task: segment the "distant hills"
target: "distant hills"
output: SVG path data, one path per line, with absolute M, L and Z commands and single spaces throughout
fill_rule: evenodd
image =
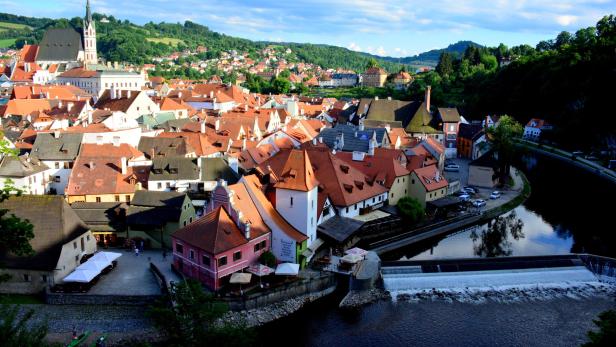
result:
M 471 41 L 460 41 L 450 45 L 446 48 L 440 49 L 434 49 L 414 56 L 398 58 L 392 57 L 377 57 L 380 59 L 391 62 L 415 66 L 429 66 L 434 67 L 437 65 L 440 55 L 445 52 L 451 53 L 454 56 L 460 56 L 469 46 L 481 47 L 483 46 Z
M 94 13 L 94 17 L 98 22 L 98 48 L 103 58 L 113 61 L 124 61 L 139 64 L 151 62 L 152 58 L 166 55 L 185 48 L 193 49 L 199 46 L 206 46 L 212 53 L 207 58 L 214 56 L 216 52 L 234 50 L 247 52 L 256 58 L 259 51 L 269 45 L 281 46 L 291 48 L 294 54 L 289 61 L 297 60 L 319 65 L 325 68 L 342 68 L 362 72 L 371 58 L 376 59 L 382 67 L 391 72 L 398 72 L 403 65 L 410 65 L 411 69 L 421 66 L 436 66 L 441 53 L 447 51 L 456 55 L 462 53 L 469 45 L 481 46 L 471 41 L 461 41 L 443 49 L 429 51 L 416 56 L 403 58 L 385 57 L 350 50 L 346 48 L 328 45 L 303 43 L 280 43 L 255 41 L 229 36 L 212 31 L 206 26 L 188 21 L 183 24 L 177 23 L 148 23 L 141 26 L 109 16 Z M 36 43 L 40 41 L 45 30 L 49 28 L 71 26 L 80 31 L 82 23 L 81 18 L 63 19 L 36 18 L 0 13 L 0 22 L 6 26 L 0 29 L 0 47 L 21 47 L 25 42 Z M 7 30 L 11 23 L 18 25 L 11 30 Z M 99 21 L 103 18 L 108 19 L 104 23 Z

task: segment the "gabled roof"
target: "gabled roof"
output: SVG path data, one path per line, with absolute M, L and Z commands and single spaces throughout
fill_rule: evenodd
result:
M 36 60 L 39 61 L 77 61 L 80 50 L 83 51 L 83 47 L 81 34 L 72 28 L 68 28 L 66 29 L 47 29 L 39 45 L 39 49 Z
M 203 250 L 210 254 L 215 255 L 248 243 L 248 241 L 234 222 L 225 208 L 221 206 L 185 227 L 176 231 L 172 236 L 176 239 Z
M 418 177 L 420 181 L 425 188 L 428 192 L 443 188 L 448 186 L 448 183 L 444 176 L 443 176 L 438 172 L 438 168 L 434 165 L 430 165 L 422 168 L 415 169 L 414 172 Z
M 218 179 L 223 179 L 230 184 L 235 184 L 238 180 L 238 176 L 223 158 L 200 158 L 201 164 L 201 176 L 200 178 L 202 182 L 215 181 Z
M 150 181 L 189 180 L 198 180 L 200 177 L 200 171 L 198 165 L 198 158 L 172 157 L 159 157 L 152 160 L 152 166 L 149 178 Z
M 49 271 L 56 269 L 63 245 L 89 231 L 85 224 L 68 205 L 61 196 L 38 195 L 24 195 L 22 196 L 13 196 L 1 203 L 0 208 L 9 210 L 9 215 L 13 214 L 19 218 L 28 220 L 33 226 L 34 237 L 30 243 L 35 252 L 33 256 L 25 257 L 17 257 L 9 253 L 0 244 L 0 261 L 6 268 L 21 269 L 31 269 Z
M 281 172 L 278 175 L 278 182 L 273 186 L 276 188 L 303 191 L 308 192 L 315 188 L 319 183 L 316 178 L 306 151 L 302 151 L 293 149 L 288 155 Z
M 76 202 L 70 205 L 73 210 L 86 224 L 88 228 L 94 231 L 107 231 L 120 232 L 126 230 L 126 211 L 128 207 L 125 203 L 115 202 L 108 203 L 84 202 Z
M 26 154 L 18 157 L 5 155 L 0 161 L 0 177 L 7 178 L 24 178 L 50 169 L 36 158 L 30 157 Z
M 117 90 L 116 93 L 120 93 L 118 98 L 112 98 L 111 90 L 107 89 L 103 93 L 98 100 L 94 106 L 94 108 L 101 109 L 107 109 L 111 111 L 117 111 L 126 112 L 134 102 L 138 96 L 142 92 L 136 91 L 121 90 Z
M 422 102 L 413 114 L 412 118 L 406 127 L 406 131 L 410 133 L 420 133 L 431 134 L 441 132 L 436 129 L 433 121 L 433 117 L 430 111 L 427 110 L 425 102 Z
M 324 129 L 319 133 L 318 137 L 323 139 L 323 141 L 329 148 L 334 148 L 339 135 L 343 134 L 343 144 L 342 151 L 353 151 L 368 152 L 370 141 L 376 132 L 376 140 L 379 145 L 383 142 L 383 137 L 387 135 L 386 128 L 364 128 L 364 130 L 359 130 L 359 128 L 351 125 L 339 124 L 332 128 L 328 128 Z
M 406 157 L 402 150 L 378 148 L 373 156 L 366 155 L 361 161 L 353 161 L 353 153 L 347 152 L 337 152 L 336 156 L 350 164 L 369 177 L 373 180 L 381 181 L 386 188 L 391 188 L 396 178 L 409 175 L 410 171 L 406 167 L 407 162 Z
M 39 49 L 39 45 L 25 45 L 21 48 L 19 59 L 20 57 L 20 61 L 25 62 L 31 63 L 35 62 L 36 57 Z
M 458 108 L 438 108 L 438 111 L 443 122 L 453 123 L 457 123 L 460 122 L 460 115 L 457 109 Z
M 78 155 L 82 140 L 84 134 L 74 133 L 59 133 L 57 138 L 54 133 L 38 133 L 32 149 L 31 154 L 41 160 L 74 160 Z
M 159 157 L 184 157 L 189 153 L 195 150 L 190 149 L 185 138 L 175 138 L 153 137 L 141 137 L 138 146 L 138 150 L 144 153 L 144 154 L 147 159 L 151 159 Z
M 184 203 L 187 198 L 186 193 L 149 191 L 142 190 L 136 191 L 127 212 L 127 224 L 133 226 L 160 226 L 172 222 L 179 223 L 183 208 Z

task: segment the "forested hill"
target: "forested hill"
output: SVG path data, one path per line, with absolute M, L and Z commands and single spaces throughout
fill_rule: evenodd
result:
M 297 60 L 317 64 L 325 68 L 343 68 L 358 71 L 363 71 L 372 57 L 364 53 L 355 52 L 341 47 L 311 44 L 258 42 L 217 33 L 204 26 L 188 21 L 183 24 L 177 23 L 150 23 L 140 26 L 125 20 L 118 20 L 112 16 L 108 17 L 98 14 L 92 15 L 97 22 L 98 49 L 103 58 L 112 61 L 121 61 L 141 64 L 150 62 L 153 57 L 163 56 L 186 48 L 193 49 L 200 45 L 208 48 L 207 58 L 213 58 L 223 51 L 235 50 L 239 52 L 246 52 L 256 56 L 258 51 L 272 44 L 291 48 Z M 0 31 L 0 40 L 11 41 L 11 46 L 19 48 L 25 43 L 36 43 L 40 41 L 46 29 L 57 27 L 65 28 L 71 26 L 79 30 L 82 25 L 82 18 L 76 17 L 70 20 L 24 17 L 0 12 L 0 23 L 19 24 L 15 29 Z M 402 66 L 396 62 L 376 57 L 382 67 L 391 72 L 398 72 Z M 107 21 L 101 22 L 104 17 Z
M 442 53 L 448 53 L 455 57 L 459 57 L 466 51 L 468 47 L 475 47 L 479 48 L 483 46 L 471 41 L 460 41 L 450 45 L 446 48 L 440 49 L 434 49 L 415 56 L 401 58 L 389 57 L 377 57 L 385 60 L 402 64 L 417 66 L 430 66 L 435 67 L 437 64 Z

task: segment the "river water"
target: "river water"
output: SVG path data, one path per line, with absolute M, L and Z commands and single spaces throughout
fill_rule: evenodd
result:
M 588 299 L 578 300 L 563 298 L 541 302 L 499 303 L 480 304 L 432 302 L 415 303 L 385 302 L 369 305 L 357 311 L 350 312 L 337 309 L 341 297 L 333 296 L 308 307 L 286 319 L 268 325 L 259 331 L 263 345 L 283 345 L 283 340 L 272 340 L 276 334 L 292 334 L 293 341 L 284 340 L 286 345 L 321 346 L 408 346 L 412 345 L 431 346 L 491 346 L 495 345 L 512 346 L 577 346 L 585 340 L 585 332 L 592 327 L 592 319 L 603 310 L 616 307 L 612 299 Z M 573 252 L 585 252 L 616 257 L 616 231 L 614 220 L 616 211 L 612 200 L 616 193 L 616 186 L 579 169 L 549 158 L 526 154 L 515 165 L 524 171 L 532 186 L 531 198 L 510 213 L 484 225 L 392 252 L 383 256 L 384 260 L 456 258 L 463 257 L 495 257 L 500 256 L 562 254 Z

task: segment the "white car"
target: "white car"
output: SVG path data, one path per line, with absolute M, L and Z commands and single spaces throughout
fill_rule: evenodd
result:
M 470 195 L 466 194 L 463 194 L 459 196 L 460 200 L 465 202 L 470 201 Z
M 498 199 L 502 196 L 501 192 L 497 191 L 495 191 L 491 193 L 490 198 L 491 199 Z
M 479 199 L 476 200 L 472 202 L 473 206 L 479 208 L 485 206 L 486 204 L 485 200 Z

